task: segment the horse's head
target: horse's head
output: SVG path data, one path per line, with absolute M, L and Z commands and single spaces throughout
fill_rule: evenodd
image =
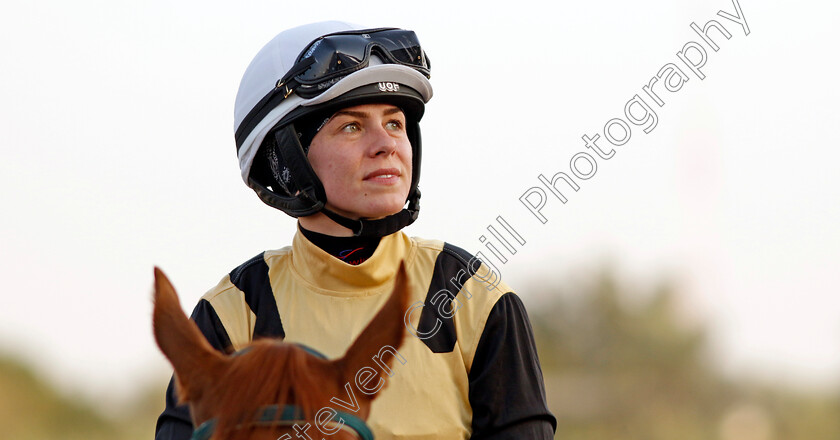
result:
M 404 337 L 403 314 L 407 306 L 409 286 L 404 268 L 401 264 L 391 297 L 340 359 L 327 360 L 300 346 L 272 339 L 257 340 L 236 355 L 226 356 L 211 347 L 195 324 L 183 313 L 175 290 L 163 272 L 155 268 L 155 299 L 153 319 L 155 337 L 160 348 L 174 367 L 178 394 L 181 400 L 190 404 L 194 427 L 215 419 L 214 439 L 228 438 L 232 439 L 285 438 L 277 435 L 285 432 L 294 433 L 293 424 L 305 425 L 310 422 L 310 432 L 319 438 L 331 433 L 336 438 L 347 438 L 347 428 L 354 425 L 354 419 L 367 420 L 371 403 L 391 373 L 390 368 Z M 298 410 L 302 419 L 277 424 L 277 420 L 290 416 L 282 414 L 285 405 L 285 410 Z M 280 409 L 273 413 L 267 409 Z

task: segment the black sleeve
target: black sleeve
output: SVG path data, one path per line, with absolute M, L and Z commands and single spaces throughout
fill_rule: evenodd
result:
M 193 432 L 193 427 L 188 406 L 177 404 L 178 400 L 173 377 L 170 382 L 166 392 L 165 403 L 165 408 L 157 420 L 155 440 L 189 440 Z M 208 301 L 201 299 L 193 312 L 191 319 L 197 323 L 199 328 L 212 346 L 222 352 L 230 352 L 232 345 L 228 335 L 215 311 Z
M 514 293 L 507 293 L 499 299 L 492 309 L 479 341 L 469 375 L 469 400 L 473 410 L 472 431 L 471 440 L 552 439 L 556 428 L 556 420 L 547 407 L 543 378 L 537 354 L 530 322 L 522 302 Z

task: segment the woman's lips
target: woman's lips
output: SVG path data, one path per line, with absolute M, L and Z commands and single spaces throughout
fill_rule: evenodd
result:
M 378 169 L 369 173 L 364 176 L 364 181 L 371 181 L 379 183 L 390 183 L 398 181 L 401 175 L 400 171 L 395 168 L 385 168 L 381 169 Z

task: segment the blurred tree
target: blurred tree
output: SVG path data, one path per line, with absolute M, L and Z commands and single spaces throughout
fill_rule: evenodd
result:
M 90 406 L 79 399 L 68 398 L 59 394 L 46 383 L 35 376 L 31 369 L 19 362 L 6 357 L 0 357 L 0 430 L 4 439 L 27 440 L 41 440 L 50 439 L 83 440 L 112 439 L 116 438 L 118 430 L 116 426 L 101 416 Z
M 145 440 L 153 438 L 156 418 L 163 409 L 163 390 L 166 385 L 166 380 L 141 393 L 113 417 L 102 416 L 102 409 L 80 397 L 68 397 L 58 392 L 47 382 L 41 379 L 26 364 L 8 357 L 0 356 L 0 440 Z M 113 408 L 109 408 L 109 413 L 114 414 Z
M 707 352 L 706 330 L 697 323 L 688 324 L 679 307 L 679 297 L 675 288 L 665 283 L 649 292 L 636 290 L 618 283 L 610 271 L 603 271 L 591 285 L 580 287 L 573 295 L 569 289 L 543 284 L 536 296 L 542 300 L 538 307 L 530 307 L 538 347 L 545 376 L 549 403 L 559 421 L 556 438 L 567 440 L 705 440 L 840 439 L 840 396 L 834 389 L 821 396 L 799 392 L 785 392 L 778 386 L 745 382 L 737 383 L 724 379 L 714 367 Z

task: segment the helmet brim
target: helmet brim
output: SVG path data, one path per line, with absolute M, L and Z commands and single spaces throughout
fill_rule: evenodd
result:
M 433 93 L 431 85 L 426 77 L 415 69 L 406 66 L 395 64 L 372 65 L 353 73 L 342 79 L 323 93 L 316 97 L 303 101 L 300 106 L 315 106 L 336 99 L 342 95 L 366 85 L 391 82 L 407 86 L 418 92 L 425 104 L 432 98 Z
M 368 104 L 391 104 L 401 109 L 405 115 L 408 122 L 415 123 L 419 122 L 424 113 L 425 107 L 422 95 L 414 89 L 398 83 L 390 82 L 381 82 L 358 87 L 322 104 L 299 107 L 288 114 L 276 125 L 280 126 L 294 123 L 301 117 L 309 118 L 316 114 L 316 119 L 328 118 L 334 113 L 345 108 Z

